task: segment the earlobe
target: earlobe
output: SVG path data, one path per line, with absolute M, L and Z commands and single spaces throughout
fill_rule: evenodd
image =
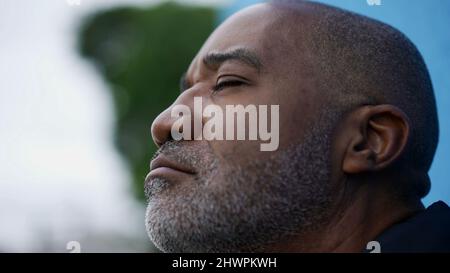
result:
M 345 173 L 360 173 L 368 171 L 377 171 L 387 167 L 397 160 L 404 150 L 408 141 L 409 135 L 409 121 L 406 115 L 397 107 L 390 105 L 379 105 L 375 106 L 364 106 L 352 113 L 348 125 L 349 129 L 346 135 L 349 139 L 344 158 L 342 168 Z

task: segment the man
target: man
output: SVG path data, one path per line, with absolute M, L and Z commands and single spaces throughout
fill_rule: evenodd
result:
M 434 95 L 429 75 L 421 56 L 413 44 L 398 31 L 378 21 L 325 5 L 302 1 L 276 1 L 250 7 L 232 16 L 211 35 L 191 64 L 182 82 L 182 92 L 174 103 L 153 122 L 152 137 L 160 148 L 151 164 L 151 170 L 144 185 L 149 199 L 146 221 L 148 234 L 157 247 L 166 252 L 365 252 L 369 242 L 376 241 L 382 252 L 401 251 L 450 251 L 450 209 L 441 201 L 425 209 L 421 201 L 430 188 L 428 173 L 438 141 L 438 124 Z M 178 104 L 194 108 L 194 98 L 202 97 L 202 106 L 216 105 L 224 109 L 229 105 L 279 105 L 279 147 L 273 151 L 260 151 L 260 141 L 240 140 L 174 140 L 173 127 L 177 120 L 172 111 Z

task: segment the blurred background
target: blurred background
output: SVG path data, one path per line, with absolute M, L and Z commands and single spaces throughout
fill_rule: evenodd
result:
M 155 252 L 145 233 L 144 220 L 145 202 L 143 194 L 143 180 L 149 169 L 148 165 L 155 148 L 150 136 L 150 125 L 154 118 L 174 100 L 179 92 L 179 78 L 208 36 L 217 25 L 236 10 L 261 1 L 205 0 L 174 1 L 140 0 L 52 0 L 46 1 L 18 0 L 0 0 L 0 252 L 68 252 L 67 243 L 74 240 L 80 243 L 82 252 Z M 450 97 L 449 93 L 450 81 L 450 0 L 380 0 L 380 5 L 368 5 L 374 0 L 323 0 L 323 2 L 358 12 L 394 25 L 412 39 L 422 53 L 430 71 L 435 89 L 439 112 L 441 129 L 440 142 L 431 172 L 432 190 L 423 202 L 428 205 L 437 199 L 450 203 L 450 184 L 448 180 L 450 156 Z

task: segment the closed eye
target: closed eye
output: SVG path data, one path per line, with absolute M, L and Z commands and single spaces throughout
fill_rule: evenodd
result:
M 216 84 L 213 88 L 213 92 L 217 92 L 221 91 L 226 88 L 228 87 L 239 86 L 244 84 L 243 82 L 239 81 L 223 81 L 223 82 Z
M 242 79 L 235 77 L 224 77 L 225 79 L 220 80 L 220 78 L 214 87 L 212 89 L 213 93 L 219 92 L 229 87 L 234 87 L 243 85 L 248 83 Z

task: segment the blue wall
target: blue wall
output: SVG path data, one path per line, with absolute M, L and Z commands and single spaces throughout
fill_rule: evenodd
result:
M 430 174 L 432 182 L 432 188 L 429 195 L 424 199 L 424 203 L 428 205 L 436 200 L 443 200 L 450 204 L 450 182 L 448 178 L 450 166 L 450 124 L 448 120 L 450 114 L 450 0 L 381 0 L 381 6 L 369 6 L 366 0 L 318 0 L 321 2 L 350 10 L 380 20 L 396 27 L 408 36 L 416 45 L 424 57 L 429 69 L 435 89 L 440 121 L 440 142 Z M 221 20 L 238 10 L 246 6 L 263 1 L 251 0 L 238 0 L 228 8 L 223 10 L 220 15 Z

